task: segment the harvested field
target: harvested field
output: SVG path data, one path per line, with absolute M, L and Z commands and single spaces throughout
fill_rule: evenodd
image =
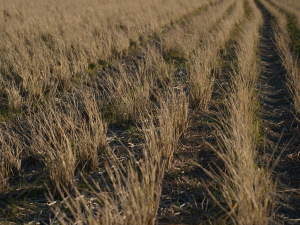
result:
M 15 0 L 8 2 L 0 0 L 0 174 L 0 224 L 135 224 L 139 225 L 162 224 L 235 224 L 244 225 L 285 224 L 300 225 L 300 143 L 299 134 L 300 112 L 300 64 L 299 60 L 300 26 L 300 4 L 294 0 L 288 0 L 285 4 L 278 0 L 161 0 L 145 1 L 139 0 L 87 1 L 30 0 L 26 2 Z

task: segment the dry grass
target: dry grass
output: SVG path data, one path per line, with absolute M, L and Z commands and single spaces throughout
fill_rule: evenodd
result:
M 92 197 L 88 200 L 81 198 L 81 194 L 75 187 L 75 191 L 77 198 L 73 198 L 65 188 L 59 188 L 60 194 L 64 197 L 68 197 L 64 203 L 70 210 L 70 215 L 64 214 L 58 206 L 53 209 L 55 213 L 59 212 L 59 221 L 63 224 L 68 224 L 68 222 L 77 223 L 80 221 L 85 224 L 154 224 L 156 220 L 156 215 L 158 208 L 161 192 L 161 184 L 166 169 L 172 166 L 173 155 L 177 145 L 179 137 L 183 134 L 187 127 L 187 103 L 186 98 L 182 92 L 176 93 L 171 91 L 169 96 L 160 96 L 160 105 L 156 110 L 155 115 L 149 114 L 146 120 L 142 114 L 141 120 L 142 122 L 142 129 L 145 140 L 142 156 L 135 156 L 135 153 L 127 149 L 128 159 L 125 163 L 120 161 L 118 157 L 111 148 L 108 148 L 108 154 L 107 163 L 105 168 L 108 178 L 103 177 L 100 181 L 93 180 L 93 186 L 85 179 L 89 192 Z M 106 188 L 101 188 L 98 183 L 105 182 Z M 52 194 L 50 191 L 50 200 L 55 201 Z
M 179 57 L 185 60 L 189 59 L 193 54 L 195 50 L 199 48 L 199 44 L 204 40 L 202 39 L 206 39 L 209 33 L 213 28 L 221 19 L 231 7 L 234 7 L 234 1 L 230 0 L 231 1 L 223 1 L 219 4 L 214 5 L 199 15 L 192 18 L 188 23 L 182 20 L 182 24 L 175 26 L 173 32 L 164 34 L 162 44 L 163 50 L 165 54 L 169 54 L 174 57 Z M 213 13 L 218 10 L 218 14 Z M 198 22 L 201 21 L 201 23 Z
M 208 108 L 208 104 L 211 99 L 213 88 L 212 90 L 214 79 L 214 74 L 212 74 L 213 68 L 212 64 L 215 60 L 208 57 L 215 55 L 213 53 L 205 55 L 205 51 L 199 50 L 192 59 L 190 63 L 191 63 L 190 87 L 191 97 L 191 105 L 201 110 L 206 111 Z
M 295 16 L 297 21 L 298 27 L 299 30 L 300 28 L 300 5 L 298 1 L 292 1 L 294 0 L 288 1 L 287 1 L 284 3 L 280 1 L 274 0 L 270 1 L 277 7 L 285 12 L 291 14 L 289 15 Z
M 220 78 L 221 68 L 221 61 L 220 52 L 225 49 L 225 45 L 229 40 L 231 36 L 231 33 L 236 26 L 236 25 L 240 23 L 243 16 L 243 9 L 242 2 L 236 2 L 232 10 L 219 21 L 218 20 L 218 25 L 215 29 L 211 30 L 210 34 L 203 38 L 201 46 L 198 50 L 193 53 L 189 62 L 191 72 L 189 81 L 190 83 L 191 105 L 205 112 L 208 108 L 208 103 L 210 102 L 213 90 L 214 78 Z
M 149 2 L 140 0 L 100 2 L 95 0 L 38 2 L 34 0 L 25 5 L 21 0 L 12 0 L 10 4 L 2 4 L 1 36 L 0 53 L 4 56 L 0 60 L 1 83 L 0 96 L 3 100 L 0 110 L 18 112 L 15 116 L 3 119 L 0 136 L 0 191 L 7 190 L 11 180 L 22 173 L 22 161 L 30 157 L 42 164 L 46 175 L 43 179 L 48 189 L 48 201 L 55 217 L 49 223 L 74 224 L 157 224 L 157 216 L 165 173 L 174 170 L 174 160 L 180 139 L 190 127 L 190 109 L 197 115 L 207 111 L 214 88 L 213 83 L 222 76 L 222 52 L 231 38 L 235 29 L 245 17 L 244 2 L 235 0 L 223 1 L 156 0 Z M 226 216 L 235 224 L 264 224 L 268 222 L 271 191 L 270 172 L 262 166 L 257 166 L 257 125 L 255 121 L 257 100 L 253 90 L 258 74 L 256 52 L 262 18 L 253 1 L 249 0 L 248 4 L 253 14 L 249 21 L 243 24 L 243 30 L 237 41 L 237 67 L 232 77 L 232 87 L 224 96 L 229 95 L 226 104 L 228 110 L 220 120 L 218 156 L 225 162 L 225 170 L 207 172 L 218 184 L 228 206 L 219 205 L 227 212 Z M 120 142 L 106 141 L 116 131 L 129 129 L 134 126 L 138 133 L 139 148 L 130 146 L 115 135 Z
M 15 106 L 20 104 L 20 98 L 24 101 L 40 100 L 47 96 L 53 96 L 58 91 L 69 91 L 73 83 L 85 79 L 87 70 L 101 65 L 101 62 L 128 54 L 131 48 L 135 48 L 155 33 L 159 33 L 162 28 L 205 5 L 208 1 L 189 1 L 183 0 L 169 1 L 156 1 L 146 2 L 138 0 L 130 1 L 111 1 L 105 4 L 95 0 L 81 1 L 66 1 L 62 3 L 58 1 L 45 2 L 31 1 L 24 5 L 21 0 L 15 0 L 1 4 L 1 40 L 0 50 L 1 54 L 0 69 L 3 78 L 2 85 L 7 87 L 4 92 L 8 97 L 9 104 Z
M 294 6 L 294 8 L 300 9 L 300 5 L 299 1 L 295 0 L 289 0 L 285 2 L 288 4 Z
M 11 128 L 8 126 L 3 126 L 1 127 L 0 138 L 0 145 L 1 149 L 0 154 L 0 191 L 6 190 L 9 186 L 9 179 L 12 177 L 21 175 L 21 155 L 24 148 L 23 142 L 19 140 L 18 136 L 13 134 Z
M 241 34 L 238 39 L 237 48 L 237 61 L 238 65 L 232 77 L 232 87 L 228 90 L 229 96 L 225 103 L 227 107 L 229 115 L 225 114 L 220 118 L 221 127 L 218 129 L 219 141 L 219 146 L 215 151 L 224 163 L 225 169 L 218 166 L 216 171 L 206 171 L 220 186 L 219 190 L 225 200 L 227 207 L 219 203 L 226 213 L 224 217 L 225 222 L 229 217 L 233 224 L 267 224 L 270 218 L 271 194 L 271 174 L 269 170 L 262 165 L 258 167 L 257 160 L 259 162 L 257 153 L 258 147 L 257 141 L 258 133 L 258 125 L 255 121 L 257 100 L 254 91 L 255 83 L 259 73 L 256 58 L 256 51 L 259 35 L 259 29 L 262 23 L 262 16 L 260 12 L 256 7 L 253 1 L 249 1 L 249 6 L 252 12 L 250 19 L 244 26 Z M 214 197 L 217 202 L 221 201 Z
M 76 168 L 86 169 L 93 172 L 98 166 L 98 154 L 100 150 L 105 148 L 107 127 L 102 119 L 99 106 L 103 109 L 113 106 L 109 113 L 116 114 L 118 122 L 136 120 L 138 112 L 148 110 L 150 103 L 150 94 L 156 94 L 150 77 L 154 77 L 161 83 L 165 83 L 171 73 L 172 66 L 166 65 L 159 51 L 153 46 L 145 50 L 147 59 L 143 69 L 140 63 L 140 71 L 134 74 L 129 68 L 119 63 L 116 70 L 109 71 L 103 85 L 107 92 L 103 94 L 96 90 L 98 98 L 86 94 L 85 77 L 90 64 L 97 67 L 98 60 L 109 60 L 114 57 L 119 57 L 130 50 L 130 45 L 134 42 L 136 46 L 163 27 L 196 10 L 209 2 L 203 1 L 186 4 L 182 1 L 175 2 L 158 2 L 146 3 L 139 1 L 130 1 L 125 7 L 123 2 L 114 1 L 101 7 L 98 2 L 93 1 L 85 2 L 45 3 L 31 2 L 24 6 L 20 7 L 21 2 L 16 0 L 9 5 L 3 4 L 3 20 L 1 25 L 3 38 L 0 49 L 4 57 L 1 58 L 1 95 L 4 99 L 2 107 L 18 111 L 26 104 L 26 117 L 20 121 L 21 136 L 25 136 L 29 144 L 27 151 L 36 158 L 42 159 L 46 166 L 52 187 L 61 185 L 70 188 L 73 184 L 74 172 Z M 3 138 L 3 146 L 7 146 L 1 157 L 1 176 L 5 187 L 8 182 L 8 178 L 17 174 L 11 172 L 17 163 L 20 170 L 19 153 L 13 154 L 15 147 L 12 142 L 6 143 L 11 138 Z M 74 81 L 77 86 L 84 86 L 79 91 L 73 87 Z M 56 91 L 68 91 L 73 94 L 66 93 L 61 95 Z M 185 120 L 187 120 L 187 112 L 184 108 Z M 47 103 L 43 103 L 45 98 L 49 98 Z M 4 153 L 13 155 L 7 158 Z M 41 106 L 36 102 L 43 102 Z M 104 12 L 99 15 L 98 11 Z M 120 12 L 121 7 L 125 9 Z
M 161 95 L 160 102 L 159 111 L 157 116 L 158 122 L 158 130 L 159 134 L 156 139 L 158 140 L 159 146 L 162 151 L 162 156 L 166 161 L 166 170 L 171 169 L 172 166 L 173 156 L 177 146 L 180 136 L 182 136 L 188 127 L 188 100 L 185 94 L 182 90 L 176 90 L 172 89 Z
M 142 51 L 143 61 L 137 58 L 133 58 L 133 62 L 138 63 L 138 69 L 133 69 L 129 64 L 117 64 L 113 70 L 107 72 L 103 82 L 105 87 L 105 91 L 104 95 L 107 96 L 108 104 L 110 107 L 110 112 L 114 114 L 115 118 L 118 122 L 125 122 L 132 121 L 136 122 L 139 112 L 150 110 L 150 97 L 156 95 L 156 86 L 168 86 L 169 83 L 172 83 L 172 74 L 174 70 L 173 66 L 167 64 L 164 60 L 161 52 L 154 46 L 151 45 Z
M 20 130 L 24 131 L 30 144 L 27 151 L 36 158 L 43 161 L 46 167 L 48 174 L 50 183 L 53 188 L 63 186 L 69 190 L 73 188 L 74 184 L 74 175 L 76 168 L 92 171 L 98 168 L 98 158 L 101 152 L 105 150 L 106 144 L 106 137 L 107 127 L 105 123 L 102 119 L 101 114 L 97 105 L 95 96 L 82 93 L 82 94 L 65 100 L 63 108 L 59 107 L 59 103 L 54 102 L 34 115 L 30 115 L 26 117 L 26 122 L 20 124 Z

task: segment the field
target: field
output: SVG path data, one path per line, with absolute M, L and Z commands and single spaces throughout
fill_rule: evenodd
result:
M 300 60 L 300 2 L 296 0 L 169 0 L 84 0 L 45 0 L 0 0 L 0 216 L 0 224 L 126 224 L 130 225 L 171 224 L 233 224 L 244 225 L 287 224 L 295 225 L 300 223 Z

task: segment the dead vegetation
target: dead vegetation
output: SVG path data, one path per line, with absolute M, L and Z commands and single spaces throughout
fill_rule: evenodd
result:
M 0 59 L 1 84 L 0 178 L 0 198 L 4 203 L 0 205 L 4 210 L 0 215 L 0 222 L 60 224 L 155 224 L 162 221 L 181 223 L 191 223 L 179 214 L 196 215 L 196 223 L 267 224 L 273 219 L 272 197 L 275 192 L 272 167 L 258 158 L 259 132 L 257 79 L 260 73 L 258 56 L 261 26 L 264 22 L 262 14 L 253 0 L 189 1 L 184 0 L 143 2 L 139 0 L 101 2 L 92 0 L 84 1 L 46 2 L 30 1 L 25 6 L 20 0 L 14 0 L 9 4 L 2 4 Z M 294 97 L 294 105 L 297 112 L 300 100 L 298 89 L 299 64 L 291 50 L 285 16 L 271 4 L 261 0 L 276 19 L 276 40 L 290 80 L 289 87 Z M 161 195 L 173 195 L 178 184 L 176 176 L 172 181 L 168 178 L 180 174 L 191 176 L 180 181 L 196 193 L 202 192 L 200 200 L 186 194 L 184 202 L 172 202 L 162 211 Z M 216 139 L 207 145 L 205 138 L 188 140 L 194 126 L 196 134 L 205 130 Z M 199 146 L 212 153 L 218 161 L 201 164 L 198 158 L 206 158 Z M 188 146 L 197 146 L 192 158 L 181 162 L 180 156 Z M 45 203 L 40 211 L 26 217 L 24 212 L 40 202 Z M 23 208 L 12 209 L 14 204 L 18 205 L 24 196 Z M 163 189 L 174 184 L 174 190 L 166 194 Z M 205 198 L 209 204 L 211 215 L 204 208 Z M 186 168 L 191 168 L 207 175 L 195 174 Z M 225 55 L 233 52 L 235 56 L 225 60 Z M 219 99 L 212 99 L 217 90 Z M 222 91 L 222 82 L 227 84 Z M 35 192 L 35 201 L 31 196 Z
M 270 218 L 271 196 L 272 190 L 270 178 L 271 174 L 268 168 L 257 166 L 257 150 L 258 125 L 255 117 L 257 102 L 257 97 L 254 91 L 255 84 L 259 73 L 256 57 L 256 51 L 259 39 L 259 30 L 262 24 L 262 18 L 261 13 L 256 7 L 254 3 L 250 1 L 249 5 L 251 13 L 250 19 L 246 22 L 242 31 L 237 40 L 237 66 L 232 77 L 232 85 L 230 90 L 225 90 L 230 94 L 225 103 L 227 107 L 229 115 L 225 114 L 220 118 L 221 126 L 218 131 L 219 135 L 219 146 L 215 151 L 224 163 L 225 169 L 221 168 L 217 165 L 217 171 L 207 171 L 210 176 L 220 184 L 220 191 L 223 195 L 227 203 L 226 214 L 226 218 L 231 217 L 233 224 L 267 224 Z

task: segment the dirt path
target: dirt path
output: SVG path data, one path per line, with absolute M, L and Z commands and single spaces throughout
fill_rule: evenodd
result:
M 274 32 L 272 28 L 272 18 L 269 12 L 259 3 L 257 4 L 263 13 L 264 23 L 261 33 L 261 38 L 259 46 L 261 63 L 261 75 L 259 79 L 258 87 L 260 91 L 260 101 L 261 105 L 260 112 L 260 116 L 262 120 L 262 128 L 264 136 L 264 142 L 261 147 L 261 154 L 272 156 L 273 151 L 275 160 L 280 157 L 274 171 L 274 180 L 278 179 L 275 209 L 275 224 L 299 224 L 300 212 L 300 193 L 299 164 L 295 161 L 293 156 L 299 145 L 299 136 L 297 130 L 297 125 L 294 119 L 293 113 L 292 100 L 287 88 L 286 73 L 278 55 L 274 41 Z

